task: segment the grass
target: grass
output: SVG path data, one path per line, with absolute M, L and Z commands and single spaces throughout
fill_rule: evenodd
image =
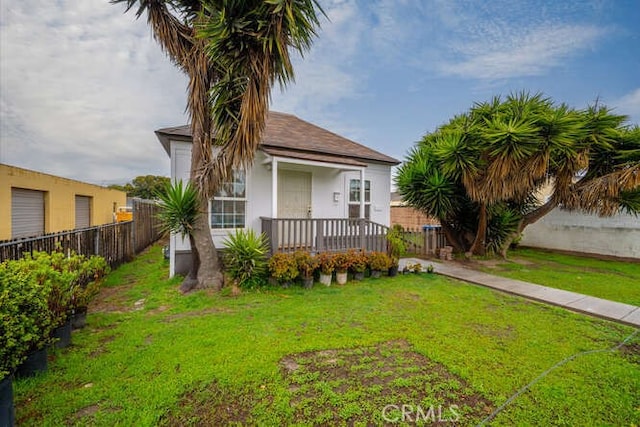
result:
M 158 246 L 110 274 L 100 301 L 89 314 L 87 328 L 74 333 L 72 347 L 54 352 L 47 374 L 14 383 L 19 425 L 139 425 L 291 425 L 354 425 L 381 424 L 403 418 L 408 423 L 427 424 L 441 420 L 457 420 L 458 425 L 476 425 L 523 386 L 556 363 L 579 352 L 612 348 L 635 331 L 631 328 L 430 274 L 411 275 L 351 282 L 344 286 L 260 290 L 241 294 L 200 292 L 184 296 L 177 294 L 179 279 L 164 279 L 167 269 Z M 491 425 L 638 425 L 640 421 L 640 338 L 637 334 L 618 350 L 593 353 L 577 357 L 548 374 L 499 413 Z
M 529 248 L 519 248 L 509 252 L 509 259 L 505 261 L 480 262 L 482 271 L 493 274 L 584 294 L 614 301 L 640 306 L 640 262 L 608 260 L 559 253 Z

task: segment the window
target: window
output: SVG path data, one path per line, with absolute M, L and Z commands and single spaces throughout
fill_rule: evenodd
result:
M 244 171 L 234 171 L 232 180 L 229 182 L 224 182 L 211 203 L 211 227 L 215 229 L 245 228 L 246 198 L 246 175 Z
M 351 179 L 349 185 L 349 218 L 360 218 L 360 180 L 355 179 Z M 371 187 L 371 184 L 369 180 L 365 180 L 364 194 L 365 210 L 365 218 L 370 220 Z

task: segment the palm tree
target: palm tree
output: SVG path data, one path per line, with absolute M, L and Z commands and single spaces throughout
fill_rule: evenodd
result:
M 158 215 L 161 225 L 162 232 L 180 234 L 182 238 L 188 237 L 191 245 L 195 247 L 194 236 L 194 228 L 198 212 L 199 199 L 197 191 L 189 181 L 185 186 L 181 180 L 173 183 L 167 182 L 162 191 L 158 191 L 155 195 L 160 204 L 160 211 Z M 200 260 L 197 251 L 192 251 L 192 265 L 189 273 L 185 278 L 180 288 L 184 292 L 191 290 L 195 285 L 197 281 L 197 274 L 200 264 Z
M 557 105 L 540 95 L 520 93 L 504 99 L 494 98 L 491 102 L 474 105 L 466 114 L 454 118 L 431 134 L 425 136 L 410 154 L 408 160 L 400 169 L 396 179 L 400 192 L 411 205 L 439 218 L 449 241 L 458 250 L 482 255 L 488 249 L 505 255 L 509 244 L 528 225 L 538 220 L 559 205 L 567 209 L 576 209 L 608 216 L 623 208 L 630 212 L 640 212 L 640 132 L 637 127 L 630 129 L 624 126 L 625 117 L 612 114 L 607 108 L 594 106 L 582 111 L 573 110 L 562 104 Z M 535 193 L 546 185 L 552 185 L 552 196 L 543 203 L 536 202 Z
M 173 62 L 189 76 L 188 104 L 193 142 L 190 177 L 199 193 L 199 213 L 194 224 L 192 251 L 196 251 L 202 261 L 197 274 L 199 287 L 221 288 L 223 280 L 207 217 L 209 200 L 234 168 L 247 167 L 251 164 L 265 125 L 271 88 L 276 80 L 283 86 L 294 77 L 288 49 L 293 48 L 302 53 L 309 48 L 319 22 L 316 13 L 316 7 L 321 10 L 314 0 L 110 0 L 114 3 L 126 3 L 127 11 L 135 7 L 137 18 L 146 13 L 155 38 Z M 221 147 L 214 155 L 212 143 Z

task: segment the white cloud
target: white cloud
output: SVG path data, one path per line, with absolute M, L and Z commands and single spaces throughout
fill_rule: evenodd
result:
M 159 127 L 179 124 L 184 121 L 185 92 L 186 82 L 152 40 L 144 19 L 135 23 L 133 13 L 123 15 L 124 6 L 96 0 L 45 2 L 37 0 L 25 0 L 2 5 L 0 132 L 2 145 L 0 152 L 2 162 L 69 177 L 98 182 L 109 180 L 125 181 L 140 174 L 168 174 L 168 160 L 152 132 Z
M 635 124 L 640 125 L 640 87 L 634 90 L 611 103 L 611 107 L 615 107 L 618 114 L 623 114 L 628 116 L 631 123 Z
M 321 17 L 321 28 L 309 52 L 302 58 L 298 57 L 294 58 L 295 82 L 290 84 L 282 93 L 278 88 L 274 88 L 272 106 L 274 110 L 293 113 L 304 119 L 327 127 L 333 131 L 340 132 L 350 127 L 344 123 L 344 118 L 331 112 L 333 107 L 346 100 L 360 97 L 365 90 L 367 82 L 366 71 L 359 70 L 354 59 L 362 49 L 367 32 L 367 24 L 361 8 L 355 0 L 328 0 L 320 3 L 328 18 Z
M 485 41 L 465 44 L 457 42 L 456 50 L 461 58 L 440 64 L 440 72 L 467 78 L 484 79 L 496 79 L 516 77 L 541 75 L 556 67 L 561 66 L 564 60 L 588 48 L 600 37 L 605 34 L 605 30 L 593 26 L 581 25 L 565 25 L 561 26 L 545 26 L 523 32 L 524 34 L 513 37 L 504 37 L 498 32 Z

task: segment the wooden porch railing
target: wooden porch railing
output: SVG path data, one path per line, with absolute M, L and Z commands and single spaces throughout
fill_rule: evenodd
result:
M 270 248 L 270 254 L 281 252 L 287 253 L 302 250 L 314 253 L 326 251 L 337 252 L 353 249 L 361 249 L 367 251 L 387 251 L 386 237 L 389 227 L 363 219 L 337 219 L 333 218 L 311 219 L 274 218 L 262 217 L 262 230 L 268 237 Z M 444 234 L 439 226 L 429 226 L 421 229 L 408 229 L 404 231 L 403 239 L 406 245 L 406 253 L 423 257 L 436 256 L 439 249 L 447 245 Z
M 262 231 L 268 236 L 271 254 L 282 252 L 293 252 L 297 250 L 302 250 L 314 253 L 329 251 L 334 252 L 352 249 L 362 249 L 368 251 L 386 251 L 386 234 L 389 227 L 363 219 L 326 218 L 310 219 L 276 218 L 261 217 L 262 223 Z

